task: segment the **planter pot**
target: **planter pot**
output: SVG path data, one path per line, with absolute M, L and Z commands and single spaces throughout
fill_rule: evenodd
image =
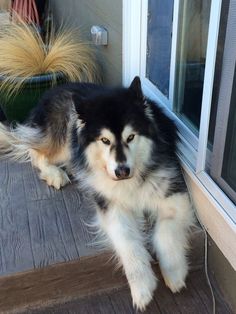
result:
M 65 77 L 60 73 L 56 74 L 46 74 L 32 77 L 26 80 L 19 91 L 18 91 L 16 95 L 11 96 L 7 96 L 6 92 L 0 90 L 0 104 L 3 111 L 6 117 L 9 122 L 23 122 L 28 117 L 30 112 L 34 107 L 37 103 L 39 99 L 45 91 L 51 87 L 65 82 Z M 0 75 L 0 85 L 3 79 Z M 18 80 L 16 77 L 15 81 L 17 82 Z

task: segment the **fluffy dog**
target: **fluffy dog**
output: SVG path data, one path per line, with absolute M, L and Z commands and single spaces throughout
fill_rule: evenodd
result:
M 176 151 L 177 141 L 177 131 L 175 125 L 154 102 L 143 96 L 140 80 L 137 76 L 128 88 L 106 88 L 93 84 L 73 83 L 53 88 L 44 95 L 26 123 L 13 129 L 0 125 L 0 151 L 13 160 L 30 161 L 40 172 L 40 177 L 57 190 L 69 182 L 68 174 L 61 168 L 62 164 L 72 174 L 79 184 L 85 186 L 94 198 L 96 205 L 96 217 L 100 227 L 106 235 L 124 269 L 130 288 L 134 305 L 139 309 L 143 310 L 151 300 L 157 285 L 157 280 L 150 265 L 151 257 L 145 246 L 145 238 L 140 227 L 140 218 L 148 213 L 153 223 L 152 240 L 152 247 L 158 259 L 165 283 L 175 293 L 185 286 L 185 280 L 188 270 L 186 256 L 189 228 L 193 223 L 193 213 Z

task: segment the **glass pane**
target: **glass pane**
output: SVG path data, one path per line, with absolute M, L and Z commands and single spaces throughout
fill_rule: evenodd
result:
M 174 106 L 174 110 L 187 125 L 196 133 L 198 133 L 200 122 L 201 107 L 203 87 L 205 66 L 206 53 L 209 21 L 210 14 L 211 0 L 185 0 L 181 1 L 178 35 L 177 59 L 176 68 L 176 80 Z
M 226 139 L 224 151 L 222 170 L 222 176 L 223 178 L 236 193 L 236 76 L 234 73 L 234 80 L 232 93 L 230 106 L 229 117 L 227 128 Z
M 232 201 L 236 202 L 236 105 L 236 71 L 235 66 L 236 60 L 235 29 L 235 23 L 236 19 L 232 7 L 236 7 L 235 3 L 230 2 L 226 0 L 223 4 L 221 12 L 220 29 L 218 44 L 217 58 L 212 101 L 211 116 L 211 122 L 208 137 L 208 147 L 212 146 L 212 151 L 208 150 L 208 158 L 206 166 L 206 170 L 210 175 L 218 184 L 223 191 L 227 194 Z
M 214 81 L 213 88 L 212 98 L 211 109 L 210 120 L 208 138 L 208 148 L 211 152 L 212 151 L 212 147 L 214 140 L 214 136 L 216 120 L 217 110 L 217 106 L 219 94 L 221 78 L 222 67 L 224 48 L 226 32 L 227 21 L 228 17 L 229 4 L 229 0 L 225 0 L 222 2 L 221 11 L 220 24 L 219 31 L 217 47 L 217 51 L 215 67 Z
M 148 14 L 147 37 L 147 51 L 146 72 L 146 76 L 162 93 L 168 97 L 169 93 L 170 60 L 171 58 L 171 46 L 172 28 L 173 10 L 174 0 L 148 0 Z
M 213 146 L 213 150 L 210 167 L 210 174 L 232 201 L 236 202 L 236 105 L 236 73 L 234 68 L 229 74 L 229 71 L 226 73 L 227 77 L 231 77 L 232 71 L 234 75 L 232 89 L 227 87 L 228 83 L 223 86 L 225 87 L 221 87 L 221 93 L 220 100 L 218 104 L 219 109 L 217 113 L 215 133 Z M 222 79 L 227 79 L 225 76 L 225 71 L 222 76 Z M 229 100 L 228 98 L 227 94 L 229 94 Z M 221 98 L 223 94 L 225 97 Z M 228 107 L 228 102 L 230 106 Z

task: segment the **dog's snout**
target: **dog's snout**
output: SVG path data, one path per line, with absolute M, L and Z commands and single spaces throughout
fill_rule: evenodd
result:
M 128 166 L 124 165 L 121 165 L 117 167 L 115 171 L 115 174 L 118 179 L 124 179 L 129 177 L 130 172 L 130 168 Z

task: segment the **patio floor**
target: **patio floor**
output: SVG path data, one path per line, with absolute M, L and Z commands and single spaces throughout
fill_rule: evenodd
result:
M 208 287 L 206 283 L 204 275 L 202 271 L 197 271 L 192 273 L 187 282 L 187 289 L 178 294 L 172 294 L 168 288 L 164 284 L 161 280 L 153 300 L 144 313 L 147 314 L 212 314 L 212 305 L 211 298 Z M 52 307 L 48 307 L 42 310 L 38 310 L 32 311 L 32 314 L 42 314 L 46 313 L 51 314 L 63 314 L 67 313 L 90 314 L 129 314 L 142 313 L 133 309 L 130 293 L 128 288 L 124 288 L 114 291 L 97 295 L 83 299 L 79 299 Z M 217 314 L 227 314 L 232 313 L 217 296 Z
M 59 191 L 49 187 L 38 178 L 37 171 L 28 164 L 19 164 L 1 160 L 0 165 L 0 313 L 61 313 L 112 313 L 137 313 L 133 310 L 131 299 L 126 280 L 120 271 L 114 271 L 114 265 L 109 260 L 109 252 L 100 251 L 92 245 L 94 235 L 89 231 L 85 223 L 90 221 L 93 210 L 93 204 L 72 184 Z M 192 254 L 191 271 L 187 281 L 187 288 L 180 293 L 174 295 L 164 286 L 157 264 L 154 268 L 160 280 L 154 299 L 145 313 L 164 313 L 168 314 L 183 313 L 212 313 L 212 304 L 209 288 L 206 282 L 202 258 L 203 246 L 196 242 Z M 217 292 L 217 313 L 231 313 L 221 296 Z
M 91 217 L 93 204 L 73 185 L 69 185 L 59 191 L 47 186 L 46 183 L 39 179 L 37 172 L 29 163 L 25 164 L 12 163 L 5 161 L 0 161 L 0 250 L 1 254 L 0 261 L 0 275 L 5 275 L 17 272 L 45 266 L 60 262 L 66 262 L 80 257 L 89 255 L 96 250 L 92 245 L 92 233 L 88 232 L 88 227 L 85 226 L 84 222 L 89 222 Z

